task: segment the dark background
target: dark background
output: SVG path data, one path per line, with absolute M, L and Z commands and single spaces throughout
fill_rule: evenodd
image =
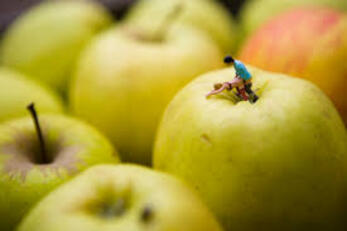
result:
M 0 33 L 2 33 L 11 22 L 19 15 L 24 11 L 29 8 L 42 1 L 43 0 L 0 0 Z M 129 8 L 136 0 L 96 0 L 101 2 L 111 11 L 115 18 L 120 19 Z M 215 0 L 222 4 L 230 11 L 232 15 L 237 16 L 240 8 L 245 0 Z

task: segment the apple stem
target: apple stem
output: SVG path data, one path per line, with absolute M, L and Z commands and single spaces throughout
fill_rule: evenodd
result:
M 45 143 L 40 125 L 37 113 L 35 107 L 34 103 L 32 103 L 28 105 L 27 108 L 30 112 L 35 124 L 36 132 L 37 133 L 40 146 L 41 155 L 39 155 L 39 163 L 48 163 L 48 160 L 46 150 Z
M 183 8 L 182 4 L 177 4 L 166 17 L 165 17 L 163 22 L 162 22 L 154 35 L 158 38 L 164 38 L 164 37 L 167 33 L 170 27 L 177 18 L 180 14 L 181 15 Z

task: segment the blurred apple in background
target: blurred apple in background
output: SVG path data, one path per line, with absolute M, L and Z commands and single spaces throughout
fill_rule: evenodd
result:
M 246 38 L 259 28 L 260 26 L 279 14 L 292 9 L 305 6 L 324 6 L 342 10 L 345 11 L 347 10 L 347 0 L 250 0 L 245 3 L 240 12 L 243 34 L 244 38 Z
M 31 7 L 41 2 L 42 0 L 13 0 L 9 1 L 4 1 L 0 2 L 0 33 L 4 31 L 9 24 L 17 17 L 22 13 L 27 10 Z M 139 0 L 93 0 L 105 5 L 111 13 L 116 19 L 122 19 L 126 12 L 131 8 L 133 4 Z M 226 8 L 234 15 L 238 15 L 239 10 L 245 1 L 246 0 L 214 0 L 219 2 Z M 70 1 L 76 1 L 72 0 Z
M 347 125 L 347 99 L 346 95 L 347 79 L 347 14 L 330 9 L 322 8 L 301 8 L 280 15 L 261 27 L 245 44 L 240 53 L 240 59 L 248 63 L 267 70 L 286 73 L 307 79 L 318 85 L 333 101 L 338 109 L 344 120 Z
M 104 163 L 119 163 L 117 153 L 106 139 L 98 132 L 93 128 L 77 120 L 63 116 L 43 115 L 39 117 L 43 136 L 44 149 L 41 145 L 42 143 L 38 138 L 38 132 L 35 130 L 33 118 L 25 118 L 13 120 L 2 124 L 0 128 L 0 226 L 2 231 L 12 231 L 16 225 L 31 207 L 42 197 L 47 193 L 76 174 L 93 165 Z M 79 195 L 84 195 L 82 190 Z
M 8 1 L 0 1 L 0 35 L 18 16 L 32 7 L 42 2 L 43 0 L 12 0 Z M 107 7 L 110 12 L 115 18 L 119 19 L 123 17 L 124 15 L 136 0 L 93 0 L 100 3 Z M 70 0 L 70 1 L 77 1 L 75 0 Z M 69 0 L 64 0 L 65 1 L 69 1 Z
M 104 29 L 111 24 L 112 18 L 102 6 L 86 1 L 48 1 L 37 6 L 31 9 L 16 20 L 7 31 L 3 38 L 1 60 L 3 65 L 14 68 L 39 80 L 62 92 L 66 91 L 66 87 L 69 81 L 72 70 L 81 50 L 94 35 Z
M 73 113 L 94 125 L 106 134 L 113 142 L 119 150 L 123 160 L 128 161 L 148 164 L 151 162 L 152 144 L 159 119 L 167 104 L 178 90 L 193 78 L 205 72 L 222 66 L 222 56 L 218 47 L 212 40 L 203 33 L 192 28 L 177 25 L 173 26 L 166 25 L 166 29 L 161 25 L 155 33 L 128 25 L 124 25 L 109 31 L 99 36 L 91 44 L 83 54 L 77 67 L 76 74 L 70 93 L 70 100 Z
M 166 231 L 218 231 L 222 230 L 212 215 L 193 191 L 179 180 L 171 176 L 141 167 L 133 165 L 124 165 L 112 166 L 105 165 L 91 168 L 56 190 L 43 199 L 29 214 L 19 226 L 18 231 L 51 231 L 55 230 L 74 231 L 78 230 L 119 231 L 143 231 L 147 230 Z
M 63 106 L 60 98 L 51 90 L 43 86 L 36 82 L 29 79 L 28 77 L 7 68 L 0 67 L 0 122 L 22 116 L 27 115 L 26 106 L 32 102 L 36 102 L 42 113 L 63 113 Z
M 254 78 L 254 89 L 258 89 L 259 100 L 254 104 L 244 101 L 234 101 L 231 92 L 206 99 L 205 95 L 213 88 L 214 83 L 228 81 L 235 77 L 235 71 L 231 68 L 209 73 L 198 78 L 180 91 L 166 109 L 158 131 L 154 152 L 154 168 L 171 173 L 186 180 L 196 188 L 208 206 L 220 220 L 228 231 L 250 231 L 259 230 L 274 231 L 283 230 L 290 231 L 325 230 L 343 231 L 345 226 L 346 204 L 346 193 L 343 186 L 347 175 L 344 171 L 347 166 L 347 134 L 342 121 L 330 100 L 316 87 L 307 81 L 276 73 L 267 72 L 247 66 Z
M 235 47 L 235 41 L 237 32 L 235 23 L 231 15 L 221 4 L 214 0 L 188 0 L 190 1 L 182 0 L 139 0 L 133 7 L 125 18 L 127 22 L 148 31 L 156 29 L 166 16 L 174 8 L 179 5 L 183 7 L 184 9 L 182 13 L 175 22 L 181 23 L 195 27 L 207 33 L 220 47 L 223 52 L 231 52 Z

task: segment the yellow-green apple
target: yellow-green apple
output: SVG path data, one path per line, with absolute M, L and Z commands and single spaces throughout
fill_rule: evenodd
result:
M 257 29 L 262 25 L 276 16 L 282 13 L 296 8 L 305 7 L 317 6 L 328 7 L 345 11 L 347 10 L 347 1 L 343 0 L 279 0 L 251 0 L 246 2 L 242 9 L 240 13 L 241 19 L 241 27 L 243 31 L 242 36 L 247 37 L 253 33 Z
M 64 92 L 76 60 L 81 50 L 94 35 L 106 27 L 111 24 L 111 16 L 100 6 L 90 1 L 48 1 L 34 7 L 24 14 L 19 17 L 9 28 L 3 39 L 1 58 L 3 65 L 17 69 L 57 89 L 62 92 Z
M 169 175 L 134 165 L 121 165 L 115 166 L 104 165 L 91 168 L 51 193 L 38 204 L 23 221 L 17 231 L 53 231 L 57 230 L 72 231 L 78 230 L 99 231 L 143 231 L 147 230 L 156 231 L 221 231 L 221 228 L 215 219 L 191 188 L 181 181 Z
M 17 72 L 4 67 L 0 67 L 0 122 L 17 117 L 27 115 L 27 112 L 25 108 L 28 104 L 32 102 L 36 102 L 42 113 L 63 113 L 63 106 L 60 98 L 54 94 L 51 90 L 46 88 L 45 86 L 41 86 L 40 84 Z
M 259 100 L 253 104 L 246 101 L 237 101 L 232 92 L 206 98 L 214 83 L 228 81 L 235 76 L 235 71 L 230 68 L 206 74 L 198 78 L 181 90 L 174 98 L 166 109 L 158 131 L 154 152 L 154 167 L 181 177 L 191 183 L 199 192 L 211 211 L 215 213 L 227 230 L 239 231 L 264 230 L 270 231 L 281 230 L 329 230 L 342 231 L 346 213 L 344 182 L 347 176 L 343 169 L 347 166 L 347 133 L 342 121 L 330 100 L 315 86 L 307 81 L 276 73 L 267 72 L 247 66 L 254 78 L 254 86 L 259 96 Z
M 169 12 L 178 5 L 182 6 L 184 9 L 182 13 L 175 22 L 186 24 L 197 28 L 207 33 L 220 47 L 223 51 L 228 52 L 234 49 L 236 35 L 237 33 L 236 26 L 232 17 L 225 8 L 216 1 L 204 0 L 192 0 L 188 1 L 184 0 L 139 0 L 130 11 L 125 20 L 129 23 L 148 30 L 153 30 L 164 20 Z
M 221 67 L 221 54 L 218 48 L 209 37 L 197 30 L 179 25 L 174 25 L 164 33 L 159 31 L 156 34 L 126 25 L 117 27 L 97 37 L 83 53 L 77 68 L 75 77 L 71 88 L 70 97 L 72 112 L 76 115 L 93 124 L 107 135 L 120 151 L 123 160 L 149 164 L 151 157 L 152 145 L 159 118 L 167 104 L 178 90 L 193 78 L 204 72 Z
M 26 117 L 5 122 L 0 127 L 0 226 L 2 231 L 12 231 L 21 219 L 38 200 L 56 187 L 76 174 L 93 165 L 104 163 L 118 163 L 119 161 L 117 154 L 110 143 L 97 131 L 93 128 L 75 119 L 59 115 L 43 115 L 38 119 L 36 112 L 31 104 L 30 109 L 35 117 L 34 124 L 32 119 Z
M 345 93 L 345 89 L 347 85 L 347 67 L 346 63 L 347 57 L 347 15 L 331 9 L 315 8 L 310 9 L 306 8 L 302 8 L 288 12 L 277 17 L 259 29 L 245 44 L 240 53 L 240 59 L 248 63 L 267 70 L 286 73 L 295 76 L 301 77 L 309 80 L 316 84 L 331 98 L 344 120 L 345 124 L 347 123 L 347 98 Z

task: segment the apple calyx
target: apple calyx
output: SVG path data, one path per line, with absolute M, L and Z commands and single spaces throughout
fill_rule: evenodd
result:
M 37 155 L 37 162 L 41 164 L 45 164 L 49 163 L 46 150 L 45 140 L 44 140 L 41 128 L 38 117 L 35 107 L 34 103 L 32 103 L 27 106 L 27 107 L 33 119 L 35 125 L 36 133 L 38 138 L 40 149 L 40 155 Z
M 111 219 L 115 217 L 119 217 L 123 215 L 125 211 L 125 201 L 123 198 L 119 198 L 115 203 L 111 204 L 104 204 L 100 212 L 100 216 L 107 219 Z
M 130 202 L 131 188 L 127 186 L 127 187 L 120 191 L 115 191 L 111 185 L 107 187 L 101 187 L 98 191 L 97 197 L 93 200 L 83 205 L 83 208 L 87 208 L 88 212 L 95 215 L 101 219 L 108 220 L 116 219 L 124 215 L 129 209 L 131 205 Z

